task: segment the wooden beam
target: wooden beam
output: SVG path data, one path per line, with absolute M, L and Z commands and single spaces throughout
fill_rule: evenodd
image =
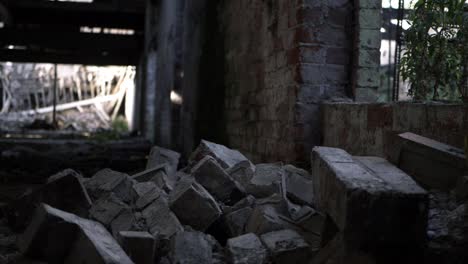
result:
M 90 26 L 121 28 L 129 28 L 143 30 L 144 26 L 145 8 L 129 3 L 121 6 L 117 4 L 101 3 L 85 3 L 65 2 L 43 1 L 36 0 L 28 1 L 22 1 L 14 0 L 6 4 L 11 13 L 14 24 L 51 24 L 49 25 L 60 24 Z

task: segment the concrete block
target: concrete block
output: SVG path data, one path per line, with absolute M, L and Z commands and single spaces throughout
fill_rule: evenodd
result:
M 167 195 L 153 182 L 147 182 L 145 183 L 140 183 L 135 185 L 134 188 L 135 189 L 139 188 L 138 193 L 138 197 L 136 197 L 135 202 L 135 207 L 140 210 L 142 210 L 147 206 L 157 199 L 161 197 L 167 198 Z
M 258 236 L 252 233 L 251 233 L 229 239 L 227 242 L 226 250 L 227 249 L 230 262 L 228 263 L 239 264 L 261 264 L 266 263 L 268 257 L 268 253 L 266 249 L 263 245 Z
M 117 196 L 111 193 L 103 196 L 93 204 L 89 211 L 89 216 L 93 219 L 98 221 L 106 226 L 110 226 L 111 222 L 123 211 L 129 207 L 120 200 Z
M 381 9 L 373 9 L 361 8 L 358 13 L 359 15 L 358 22 L 359 24 L 359 28 L 364 29 L 380 29 L 381 27 Z
M 153 168 L 166 164 L 168 169 L 168 174 L 174 175 L 176 171 L 177 171 L 180 157 L 180 153 L 167 149 L 160 147 L 156 146 L 151 149 L 149 156 L 146 168 L 147 170 Z
M 31 224 L 21 236 L 19 240 L 19 247 L 24 254 L 38 260 L 45 261 L 49 263 L 113 263 L 133 263 L 118 244 L 101 224 L 96 222 L 84 219 L 72 214 L 56 209 L 42 203 L 35 212 L 34 219 Z
M 218 163 L 214 158 L 210 156 L 206 156 L 192 168 L 191 173 L 196 180 L 200 184 L 204 187 L 215 197 L 221 201 L 228 204 L 233 204 L 241 199 L 245 196 L 243 190 L 242 192 L 236 183 L 226 172 Z
M 117 242 L 108 232 L 103 226 L 95 222 L 84 219 L 78 222 L 82 232 L 78 233 L 78 237 L 70 253 L 67 258 L 63 263 L 77 264 L 90 263 L 94 263 L 113 264 L 117 263 L 122 264 L 132 264 L 134 263 L 127 255 Z
M 114 237 L 118 237 L 119 232 L 124 231 L 131 231 L 137 225 L 137 221 L 136 217 L 133 212 L 130 208 L 125 208 L 110 224 L 110 229 Z
M 81 181 L 81 175 L 72 170 L 66 170 L 51 177 L 45 185 L 34 191 L 25 194 L 21 197 L 11 203 L 5 208 L 5 212 L 11 226 L 18 230 L 23 230 L 29 223 L 33 212 L 38 205 L 42 203 L 46 203 L 58 209 L 62 210 L 84 217 L 88 217 L 88 211 L 92 204 L 91 200 Z
M 272 232 L 261 235 L 261 239 L 266 246 L 272 257 L 273 263 L 277 264 L 298 263 L 306 263 L 311 257 L 311 253 L 309 247 L 307 243 L 296 231 L 288 229 L 281 230 Z
M 234 237 L 239 236 L 245 233 L 245 227 L 253 211 L 253 209 L 249 207 L 245 207 L 237 210 L 227 214 L 224 217 L 226 226 L 228 230 L 230 237 Z
M 212 196 L 199 184 L 194 179 L 187 179 L 179 181 L 174 190 L 170 195 L 170 207 L 182 223 L 191 226 L 195 229 L 200 231 L 204 231 L 215 221 L 221 216 L 221 210 L 219 206 Z
M 150 180 L 160 172 L 168 173 L 168 169 L 167 164 L 160 164 L 162 165 L 154 166 L 152 167 L 136 174 L 132 175 L 132 178 L 138 182 L 145 182 L 152 181 Z
M 396 138 L 395 146 L 392 150 L 393 153 L 389 155 L 393 159 L 391 161 L 425 187 L 428 188 L 443 190 L 447 191 L 453 189 L 459 180 L 464 175 L 466 167 L 466 159 L 463 150 L 450 146 L 434 140 L 411 133 L 398 134 Z
M 188 264 L 213 263 L 212 246 L 206 235 L 200 232 L 180 232 L 172 238 L 171 248 L 172 258 L 172 263 Z
M 313 206 L 313 185 L 312 176 L 306 171 L 295 167 L 291 165 L 286 165 L 284 168 L 286 175 L 286 183 L 287 197 L 293 202 L 297 204 L 304 205 L 308 205 Z
M 244 185 L 250 181 L 253 176 L 255 172 L 255 165 L 253 165 L 250 161 L 246 160 L 238 163 L 232 167 L 228 169 L 227 168 L 227 172 L 231 177 L 231 178 Z
M 132 201 L 135 202 L 140 198 L 150 191 L 155 190 L 153 189 L 158 189 L 157 185 L 153 182 L 137 182 L 139 183 L 135 183 L 132 187 Z
M 381 45 L 381 34 L 380 30 L 374 29 L 361 29 L 359 33 L 359 45 L 361 48 L 374 49 L 380 49 Z
M 245 230 L 246 233 L 254 233 L 260 235 L 269 232 L 283 229 L 291 225 L 286 220 L 285 222 L 286 217 L 282 216 L 272 205 L 263 205 L 255 207 L 246 225 Z
M 142 214 L 142 218 L 144 219 L 150 233 L 154 236 L 159 237 L 163 239 L 170 239 L 173 235 L 184 230 L 181 224 L 178 219 L 170 209 L 167 201 L 164 197 L 160 197 L 154 201 L 143 210 Z
M 93 200 L 98 200 L 102 196 L 108 194 L 112 192 L 120 199 L 125 202 L 131 202 L 131 188 L 134 183 L 132 179 L 126 174 L 115 171 L 108 169 L 103 169 L 95 174 L 94 176 L 85 182 L 85 186 L 88 192 Z
M 425 242 L 425 231 L 427 224 L 428 196 L 425 190 L 420 187 L 407 175 L 382 159 L 373 157 L 359 159 L 359 162 L 355 161 L 351 155 L 340 149 L 323 147 L 314 147 L 312 154 L 312 171 L 314 182 L 315 202 L 318 208 L 327 213 L 336 224 L 340 230 L 345 231 L 346 239 L 356 244 L 367 243 L 374 245 L 378 242 L 386 245 L 395 244 L 419 245 Z
M 247 192 L 257 198 L 267 197 L 275 193 L 280 193 L 280 186 L 281 178 L 284 173 L 284 169 L 283 169 L 281 164 L 257 164 L 256 167 L 255 172 L 253 176 L 248 183 L 244 186 Z
M 147 232 L 120 231 L 119 234 L 119 238 L 118 240 L 123 249 L 127 254 L 135 263 L 142 264 L 153 264 L 154 260 L 156 245 L 156 240 L 152 235 Z
M 248 161 L 248 159 L 242 154 L 239 151 L 230 149 L 224 146 L 204 140 L 202 140 L 197 148 L 191 155 L 189 159 L 189 163 L 193 166 L 206 156 L 211 156 L 216 159 L 219 164 L 225 169 L 228 169 L 234 166 L 238 163 L 242 161 Z
M 255 207 L 256 201 L 256 199 L 251 195 L 249 195 L 247 196 L 235 204 L 227 210 L 224 210 L 223 208 L 223 212 L 227 214 L 228 213 L 242 209 L 247 207 L 251 208 Z

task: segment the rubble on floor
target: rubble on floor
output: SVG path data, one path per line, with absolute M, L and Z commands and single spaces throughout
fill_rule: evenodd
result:
M 203 140 L 190 158 L 187 168 L 178 168 L 180 155 L 176 152 L 158 147 L 152 148 L 146 168 L 133 176 L 105 168 L 89 178 L 84 178 L 75 171 L 67 170 L 51 177 L 45 185 L 3 208 L 10 220 L 10 225 L 21 218 L 23 225 L 12 225 L 21 232 L 16 246 L 14 232 L 0 236 L 0 247 L 4 242 L 10 250 L 0 250 L 0 263 L 16 263 L 8 260 L 56 263 L 106 263 L 225 264 L 342 263 L 382 263 L 382 256 L 388 256 L 387 247 L 404 251 L 410 248 L 418 252 L 424 248 L 427 234 L 434 249 L 435 242 L 450 236 L 460 245 L 466 242 L 465 230 L 459 229 L 466 221 L 467 209 L 456 201 L 442 213 L 436 210 L 443 207 L 433 203 L 441 200 L 423 189 L 407 175 L 383 159 L 371 157 L 354 157 L 342 150 L 322 147 L 315 148 L 312 155 L 312 173 L 287 164 L 275 163 L 254 165 L 240 152 Z M 443 225 L 433 220 L 444 218 Z

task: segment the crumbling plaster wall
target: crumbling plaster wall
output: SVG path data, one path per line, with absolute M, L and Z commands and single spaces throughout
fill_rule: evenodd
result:
M 352 1 L 342 0 L 321 1 L 299 0 L 290 1 L 276 0 L 241 0 L 222 2 L 219 16 L 224 34 L 225 64 L 225 112 L 229 146 L 239 149 L 255 161 L 281 161 L 301 163 L 307 162 L 310 149 L 321 141 L 319 105 L 322 100 L 332 97 L 344 97 L 350 94 L 350 65 L 353 37 L 352 19 L 353 5 Z
M 385 156 L 387 146 L 392 146 L 392 137 L 398 133 L 411 132 L 460 148 L 464 147 L 464 138 L 468 133 L 468 106 L 460 104 L 420 103 L 402 102 L 388 104 L 366 103 L 324 103 L 323 108 L 323 125 L 324 145 L 326 146 L 342 148 L 354 155 L 366 155 Z

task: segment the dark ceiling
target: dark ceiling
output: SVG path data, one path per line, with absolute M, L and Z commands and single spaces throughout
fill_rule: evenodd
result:
M 145 6 L 145 0 L 95 0 L 91 3 L 85 3 L 65 1 L 25 0 L 0 0 L 0 4 L 5 11 L 3 15 L 4 27 L 0 29 L 0 61 L 69 63 L 99 65 L 137 65 L 143 45 Z M 108 34 L 109 29 L 122 29 L 131 30 L 134 34 L 130 35 L 114 34 Z M 84 32 L 83 27 L 88 31 L 94 29 L 95 33 Z

